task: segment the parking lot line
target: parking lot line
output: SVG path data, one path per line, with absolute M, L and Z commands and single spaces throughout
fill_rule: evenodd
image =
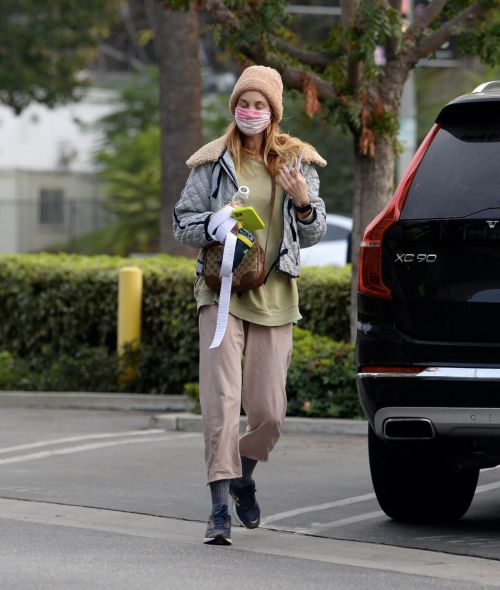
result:
M 141 438 L 137 437 L 114 441 L 109 441 L 69 447 L 65 447 L 57 449 L 22 455 L 0 459 L 0 465 L 18 463 L 35 460 L 43 459 L 55 456 L 61 456 L 109 447 L 131 444 L 149 443 L 169 441 L 184 440 L 188 438 L 199 437 L 199 433 L 188 433 L 184 434 L 178 434 L 172 435 L 151 437 L 151 436 Z
M 309 534 L 313 534 L 321 532 L 325 529 L 336 528 L 369 520 L 385 516 L 383 511 L 379 510 L 379 511 L 370 512 L 354 516 L 323 523 L 319 522 L 311 523 L 310 527 L 302 527 L 296 531 Z M 495 483 L 485 484 L 477 487 L 476 494 L 485 493 L 500 488 L 500 482 L 493 482 Z
M 370 493 L 328 503 L 308 506 L 297 509 L 270 515 L 262 520 L 261 526 L 265 527 L 271 523 L 307 513 L 312 512 L 317 512 L 334 508 L 372 500 L 376 498 L 375 493 Z M 384 516 L 384 512 L 379 510 L 336 520 L 324 523 L 318 522 L 311 523 L 309 527 L 298 527 L 293 528 L 294 531 L 312 534 L 320 532 L 324 529 L 341 527 L 351 524 L 373 519 Z M 500 481 L 481 485 L 476 488 L 476 494 L 485 493 L 500 488 Z M 280 526 L 279 529 L 288 530 L 287 527 Z
M 371 500 L 376 497 L 374 493 L 371 493 L 362 495 L 340 500 L 322 504 L 308 506 L 288 511 L 278 513 L 268 516 L 262 520 L 262 526 L 265 526 L 273 522 L 300 515 L 306 513 L 327 510 L 333 508 Z
M 53 439 L 45 440 L 8 447 L 0 448 L 0 454 L 4 454 L 12 452 L 37 448 L 59 444 L 88 440 L 106 438 L 114 438 L 126 436 L 136 436 L 148 434 L 162 434 L 166 431 L 163 429 L 144 429 L 140 430 L 136 430 L 106 433 L 100 433 Z
M 310 527 L 303 530 L 311 535 L 323 531 L 323 529 L 332 528 L 336 528 L 368 520 L 370 520 L 386 516 L 382 510 L 375 511 L 341 519 L 325 523 L 312 523 Z
M 485 484 L 478 486 L 475 493 L 478 494 L 483 493 L 500 488 L 500 482 L 492 482 L 494 483 Z

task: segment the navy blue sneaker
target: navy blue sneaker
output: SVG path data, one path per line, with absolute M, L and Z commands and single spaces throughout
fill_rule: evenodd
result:
M 225 545 L 232 545 L 231 536 L 231 518 L 228 512 L 227 506 L 223 505 L 221 508 L 211 514 L 208 522 L 204 540 L 204 544 Z
M 260 509 L 255 496 L 256 489 L 254 480 L 244 481 L 237 479 L 232 479 L 230 483 L 230 494 L 233 499 L 233 514 L 237 520 L 245 527 L 250 529 L 257 528 L 260 523 Z

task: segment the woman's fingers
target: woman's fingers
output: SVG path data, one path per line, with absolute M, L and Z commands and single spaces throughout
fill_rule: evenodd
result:
M 281 166 L 278 172 L 277 179 L 284 190 L 291 196 L 293 200 L 303 204 L 309 201 L 306 182 L 300 171 L 295 170 L 294 172 L 283 166 Z
M 283 189 L 294 199 L 305 200 L 307 197 L 307 186 L 304 178 L 298 170 L 290 171 L 286 166 L 281 166 L 278 173 L 278 180 Z
M 283 166 L 280 169 L 280 177 L 286 181 L 287 183 L 292 184 L 295 179 L 297 178 L 297 174 L 296 171 L 291 172 L 287 167 Z
M 302 180 L 300 172 L 294 169 L 291 171 L 285 167 L 281 167 L 279 173 L 279 177 L 286 182 L 291 186 L 298 186 Z
M 280 183 L 284 186 L 285 189 L 289 186 L 290 182 L 290 177 L 289 173 L 285 168 L 281 167 L 278 174 L 279 176 Z

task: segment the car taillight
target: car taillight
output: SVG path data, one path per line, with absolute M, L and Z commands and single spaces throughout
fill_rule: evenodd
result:
M 368 226 L 365 231 L 360 247 L 358 274 L 358 291 L 376 297 L 387 299 L 392 299 L 392 294 L 389 288 L 382 281 L 382 250 L 383 236 L 386 230 L 398 220 L 412 182 L 419 165 L 440 127 L 435 123 L 421 144 L 410 163 L 389 204 Z

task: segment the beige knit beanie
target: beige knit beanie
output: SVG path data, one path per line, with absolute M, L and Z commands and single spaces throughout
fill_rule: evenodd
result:
M 281 77 L 278 71 L 270 67 L 255 65 L 245 69 L 236 83 L 232 92 L 229 102 L 230 111 L 234 115 L 235 110 L 238 99 L 244 92 L 251 90 L 260 92 L 266 97 L 270 104 L 273 115 L 273 119 L 277 122 L 281 121 L 283 113 L 283 105 L 282 101 L 283 89 L 283 85 Z

